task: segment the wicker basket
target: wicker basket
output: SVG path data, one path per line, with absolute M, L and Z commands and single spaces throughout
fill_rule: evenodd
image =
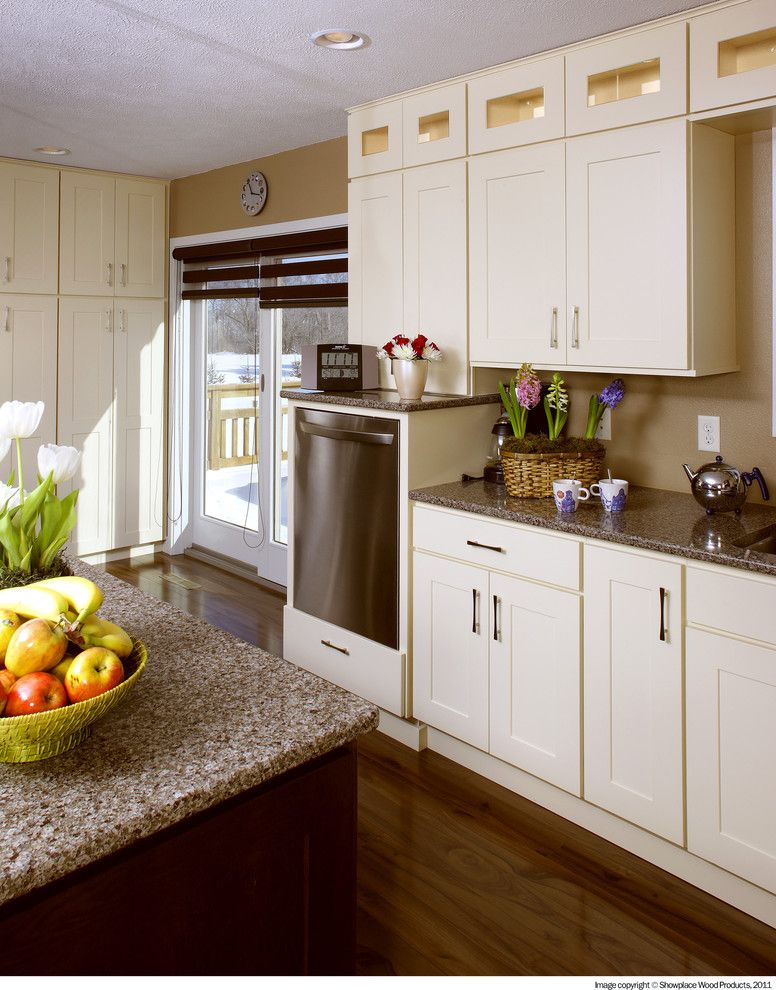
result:
M 605 451 L 534 453 L 524 453 L 502 450 L 501 456 L 506 488 L 510 496 L 521 498 L 538 498 L 551 497 L 553 493 L 552 484 L 554 480 L 569 478 L 579 480 L 583 486 L 587 487 L 601 479 L 605 455 Z
M 126 675 L 125 680 L 112 689 L 94 698 L 50 711 L 0 719 L 0 762 L 7 763 L 33 762 L 63 753 L 84 741 L 91 732 L 90 726 L 102 717 L 128 694 L 144 670 L 147 660 L 147 650 L 142 642 L 133 639 L 133 650 L 129 657 L 123 661 Z

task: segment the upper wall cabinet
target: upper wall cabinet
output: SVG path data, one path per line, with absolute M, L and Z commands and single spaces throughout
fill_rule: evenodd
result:
M 164 183 L 75 172 L 63 172 L 61 188 L 60 265 L 60 293 L 71 295 L 108 296 L 120 295 L 159 298 L 164 296 L 164 251 L 166 231 Z
M 462 157 L 466 154 L 466 87 L 464 83 L 460 83 L 416 95 L 403 101 L 403 163 L 405 167 L 421 165 Z
M 571 52 L 566 58 L 566 133 L 570 135 L 602 130 L 684 114 L 687 108 L 686 85 L 686 23 L 677 22 Z
M 54 169 L 18 163 L 0 163 L 0 292 L 19 293 L 56 294 L 58 285 L 58 227 L 59 205 L 59 172 Z
M 159 298 L 164 297 L 165 233 L 166 225 L 165 202 L 165 190 L 162 184 L 122 178 L 116 180 L 115 253 L 117 294 L 125 296 Z
M 693 18 L 690 24 L 691 108 L 694 112 L 776 96 L 776 6 L 772 0 L 751 0 L 745 3 Z
M 472 154 L 493 151 L 548 140 L 564 136 L 564 61 L 562 55 L 511 67 L 470 81 L 468 86 L 469 149 Z
M 402 101 L 398 100 L 351 113 L 348 122 L 348 171 L 349 177 L 363 176 L 402 168 L 402 144 L 403 118 Z

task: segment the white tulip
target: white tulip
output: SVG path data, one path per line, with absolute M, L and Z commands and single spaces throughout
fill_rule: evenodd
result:
M 11 439 L 0 436 L 0 462 L 2 462 L 7 455 L 11 447 L 12 443 Z
M 7 508 L 14 508 L 18 506 L 21 500 L 20 495 L 20 490 L 16 488 L 0 483 L 0 512 Z
M 39 474 L 44 479 L 53 471 L 53 485 L 66 482 L 73 478 L 79 468 L 81 460 L 81 452 L 73 447 L 50 444 L 43 444 L 39 447 L 37 460 Z
M 42 401 L 36 402 L 22 402 L 15 400 L 4 402 L 0 408 L 0 437 L 12 439 L 24 439 L 33 436 L 38 428 L 46 405 Z

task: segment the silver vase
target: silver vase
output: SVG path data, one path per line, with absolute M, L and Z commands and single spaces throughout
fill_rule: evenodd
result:
M 421 398 L 426 384 L 428 372 L 428 360 L 409 360 L 393 359 L 392 364 L 392 371 L 400 399 L 404 401 L 414 401 Z

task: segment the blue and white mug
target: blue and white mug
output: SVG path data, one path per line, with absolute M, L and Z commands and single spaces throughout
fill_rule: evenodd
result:
M 587 501 L 590 497 L 591 492 L 575 479 L 561 479 L 553 481 L 553 493 L 557 509 L 562 513 L 570 513 L 575 512 L 579 501 Z
M 608 512 L 618 512 L 624 510 L 626 504 L 628 492 L 628 482 L 623 479 L 600 479 L 599 482 L 590 486 L 591 495 L 600 496 L 603 509 Z

